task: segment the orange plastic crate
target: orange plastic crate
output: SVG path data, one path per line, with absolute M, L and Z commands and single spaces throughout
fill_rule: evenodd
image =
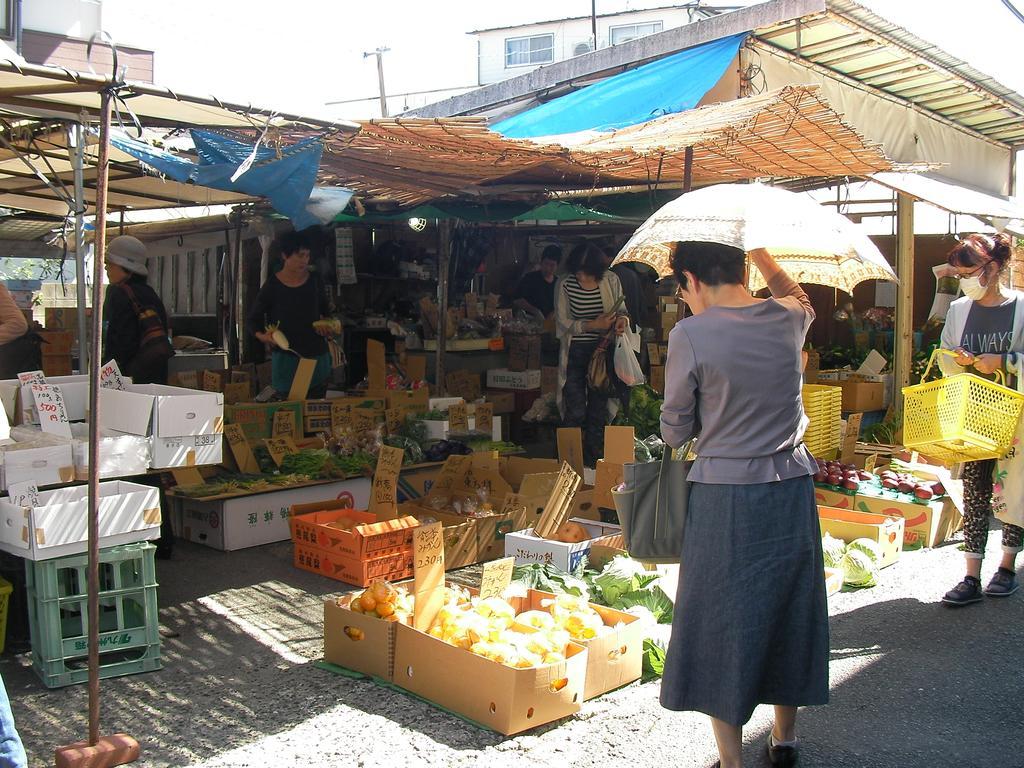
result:
M 292 539 L 295 544 L 318 549 L 358 560 L 364 560 L 402 552 L 412 547 L 413 530 L 420 522 L 410 515 L 378 522 L 377 516 L 369 512 L 344 509 L 335 509 L 296 515 L 290 519 Z M 355 526 L 348 530 L 332 526 L 342 520 L 356 522 Z
M 365 587 L 375 580 L 380 579 L 391 581 L 397 581 L 412 577 L 414 556 L 411 546 L 407 551 L 369 559 L 359 559 L 342 556 L 335 553 L 296 543 L 294 547 L 294 565 L 298 568 L 361 587 Z

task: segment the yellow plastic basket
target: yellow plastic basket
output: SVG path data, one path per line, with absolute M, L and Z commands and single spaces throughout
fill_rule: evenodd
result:
M 1010 447 L 1024 406 L 1024 395 L 1000 384 L 966 372 L 903 388 L 904 400 L 903 441 L 906 447 L 946 463 L 1002 458 Z M 922 379 L 926 379 L 938 354 L 954 355 L 950 350 L 935 349 Z M 1001 371 L 996 376 L 1005 382 Z
M 809 419 L 809 423 L 803 439 L 807 448 L 816 458 L 831 459 L 841 443 L 840 434 L 842 391 L 839 386 L 815 385 L 804 385 L 802 389 L 802 399 L 805 412 Z
M 4 652 L 5 645 L 8 608 L 10 600 L 10 596 L 13 590 L 12 584 L 0 576 L 0 654 Z

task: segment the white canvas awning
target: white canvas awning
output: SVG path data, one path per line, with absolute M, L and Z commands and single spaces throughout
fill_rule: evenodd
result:
M 988 221 L 1000 229 L 1008 229 L 1019 235 L 1024 229 L 1024 200 L 999 196 L 973 189 L 933 174 L 919 174 L 895 172 L 878 172 L 870 175 L 872 180 L 890 189 L 901 192 L 953 214 L 971 216 Z

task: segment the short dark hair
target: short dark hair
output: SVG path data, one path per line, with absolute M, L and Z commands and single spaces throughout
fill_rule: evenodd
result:
M 309 238 L 303 233 L 295 231 L 288 231 L 279 236 L 278 241 L 278 246 L 282 259 L 295 254 L 304 249 L 309 251 L 310 247 Z
M 560 264 L 562 256 L 562 251 L 559 246 L 551 244 L 544 248 L 541 255 L 541 261 L 553 261 L 557 264 Z
M 1008 265 L 1011 255 L 1011 239 L 1005 232 L 992 236 L 981 234 L 972 234 L 965 237 L 949 252 L 947 260 L 950 265 L 965 268 L 976 267 L 991 261 L 996 263 L 1000 272 Z
M 672 263 L 673 272 L 682 289 L 687 289 L 687 280 L 683 271 L 692 273 L 703 285 L 716 286 L 726 284 L 742 284 L 744 280 L 746 257 L 744 251 L 738 248 L 717 243 L 690 241 L 676 242 Z
M 570 273 L 583 272 L 599 281 L 602 279 L 607 268 L 605 261 L 604 252 L 600 247 L 589 241 L 585 241 L 575 246 L 570 253 L 567 264 L 567 268 Z

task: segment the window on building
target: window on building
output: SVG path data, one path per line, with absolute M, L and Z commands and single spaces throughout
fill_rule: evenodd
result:
M 0 38 L 5 39 L 14 39 L 15 35 L 14 0 L 0 0 Z
M 505 39 L 505 67 L 511 67 L 533 65 L 553 62 L 553 34 L 546 34 L 527 37 Z
M 655 22 L 643 23 L 630 25 L 616 26 L 611 27 L 609 40 L 611 45 L 617 45 L 642 37 L 657 33 L 663 31 L 663 24 L 660 20 Z

